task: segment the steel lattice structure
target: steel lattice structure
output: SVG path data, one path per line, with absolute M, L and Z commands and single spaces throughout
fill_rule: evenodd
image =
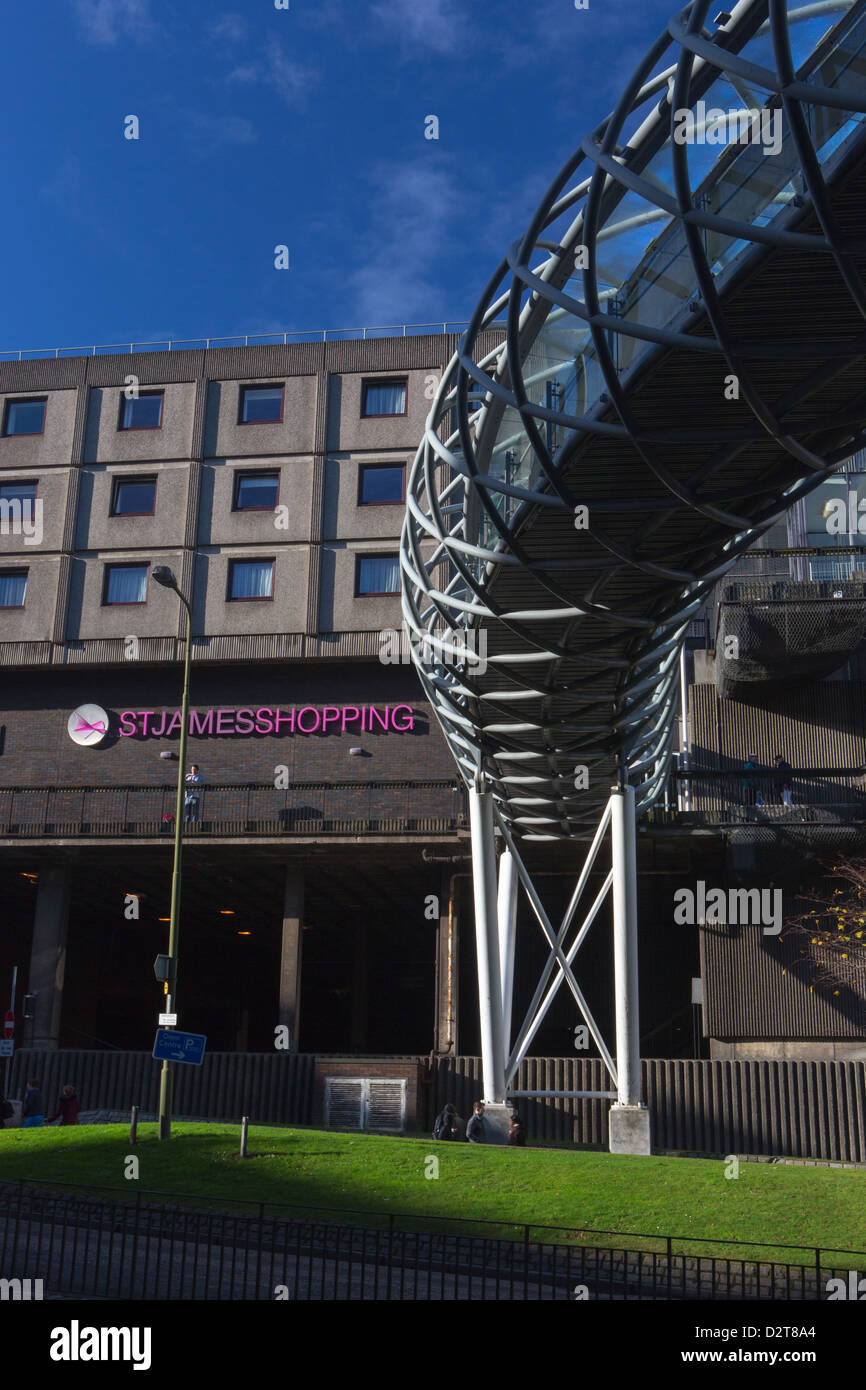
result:
M 614 111 L 586 138 L 556 176 L 528 228 L 493 274 L 437 393 L 411 472 L 401 547 L 404 620 L 419 673 L 467 785 L 491 790 L 497 820 L 509 838 L 584 839 L 595 831 L 616 777 L 635 788 L 637 814 L 651 807 L 663 785 L 675 736 L 680 654 L 689 623 L 721 575 L 782 514 L 862 444 L 866 419 L 866 245 L 857 224 L 858 198 L 866 187 L 866 3 L 747 0 L 709 22 L 720 0 L 695 0 L 673 19 L 642 61 Z

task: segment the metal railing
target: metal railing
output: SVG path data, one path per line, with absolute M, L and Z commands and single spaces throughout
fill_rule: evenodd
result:
M 147 352 L 280 345 L 316 342 L 365 340 L 369 339 L 462 333 L 468 326 L 468 320 L 420 324 L 300 331 L 287 331 L 282 333 L 234 335 L 178 340 L 170 339 L 151 342 L 129 342 L 86 346 L 0 350 L 0 361 L 22 360 Z M 493 330 L 506 327 L 495 323 L 488 326 Z
M 771 1299 L 820 1301 L 828 1296 L 828 1281 L 866 1267 L 866 1251 L 585 1229 L 206 1197 L 192 1194 L 137 1191 L 134 1199 L 121 1200 L 117 1188 L 83 1189 L 72 1183 L 23 1180 L 0 1187 L 0 1262 L 6 1278 L 42 1280 L 48 1298 L 60 1294 L 109 1299 L 248 1299 L 437 1301 L 498 1300 L 718 1300 Z
M 845 769 L 805 767 L 792 769 L 790 775 L 790 804 L 786 804 L 777 770 L 758 767 L 754 772 L 742 769 L 710 770 L 692 769 L 685 771 L 672 769 L 666 805 L 654 807 L 652 821 L 678 820 L 684 808 L 677 809 L 679 787 L 690 786 L 690 819 L 699 818 L 730 824 L 758 820 L 773 823 L 822 823 L 828 821 L 850 824 L 866 820 L 866 770 L 865 766 Z
M 465 822 L 465 799 L 461 784 L 453 778 L 448 781 L 387 781 L 344 783 L 296 782 L 277 788 L 273 783 L 207 784 L 196 788 L 197 799 L 188 809 L 187 833 L 197 835 L 301 834 L 448 833 Z M 48 836 L 148 836 L 173 834 L 177 784 L 131 784 L 123 786 L 39 787 L 0 787 L 0 837 L 38 838 Z

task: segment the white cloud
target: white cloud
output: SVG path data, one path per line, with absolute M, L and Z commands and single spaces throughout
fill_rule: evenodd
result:
M 75 0 L 75 12 L 87 40 L 100 46 L 113 46 L 123 37 L 138 39 L 151 37 L 157 27 L 150 13 L 150 0 Z
M 419 55 L 431 50 L 440 53 L 450 53 L 459 46 L 465 33 L 466 16 L 457 9 L 452 0 L 377 0 L 372 6 L 372 14 L 388 31 L 392 38 L 419 51 Z
M 317 78 L 317 74 L 312 70 L 292 61 L 286 54 L 280 43 L 274 41 L 269 46 L 263 59 L 238 66 L 228 74 L 227 81 L 244 84 L 257 83 L 271 88 L 290 106 L 300 104 Z
M 188 117 L 195 146 L 211 148 L 217 146 L 242 146 L 256 142 L 259 138 L 257 130 L 251 121 L 243 117 L 228 115 L 220 116 L 195 112 L 189 112 Z
M 442 284 L 448 284 L 448 255 L 456 234 L 452 226 L 465 204 L 457 179 L 441 158 L 429 153 L 398 165 L 380 166 L 371 173 L 368 204 L 376 210 L 371 231 L 358 245 L 358 258 L 362 263 L 348 276 L 349 306 L 359 326 L 386 326 L 424 320 L 432 314 L 444 312 Z
M 241 16 L 230 12 L 222 15 L 209 26 L 208 31 L 209 37 L 217 42 L 223 40 L 229 43 L 239 43 L 246 37 L 246 27 Z

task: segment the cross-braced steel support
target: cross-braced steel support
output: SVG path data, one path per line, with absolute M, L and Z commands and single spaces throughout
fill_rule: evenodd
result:
M 496 895 L 496 841 L 494 801 L 482 780 L 470 793 L 470 806 L 484 1096 L 485 1104 L 501 1107 L 505 1101 L 538 1095 L 615 1099 L 610 1115 L 611 1152 L 648 1153 L 650 1149 L 649 1115 L 641 1099 L 637 951 L 636 822 L 634 789 L 627 785 L 613 788 L 560 926 L 555 931 L 505 822 L 498 823 L 504 846 L 499 862 L 499 891 Z M 567 984 L 616 1089 L 603 1091 L 533 1092 L 511 1088 L 511 1083 L 563 981 Z M 616 1041 L 616 1062 L 573 974 L 572 963 L 612 888 Z M 551 951 L 513 1045 L 511 1039 L 518 885 L 522 885 Z M 566 941 L 608 830 L 611 838 L 611 867 L 583 917 L 572 944 L 566 949 Z

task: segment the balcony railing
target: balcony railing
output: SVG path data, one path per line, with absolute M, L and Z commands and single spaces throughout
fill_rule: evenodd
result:
M 791 786 L 790 805 L 785 804 L 776 771 L 763 767 L 752 773 L 743 769 L 672 771 L 665 796 L 650 815 L 653 823 L 725 824 L 730 825 L 761 823 L 771 825 L 824 824 L 853 824 L 866 822 L 866 770 L 865 766 L 848 769 L 816 768 L 793 768 L 790 776 Z
M 453 833 L 466 823 L 464 791 L 459 783 L 452 781 L 337 783 L 293 783 L 281 789 L 270 783 L 210 784 L 199 787 L 198 805 L 185 823 L 185 834 L 204 837 L 243 837 L 251 835 L 348 835 Z M 132 784 L 124 786 L 87 786 L 67 788 L 10 787 L 0 789 L 0 838 L 142 837 L 173 836 L 177 785 Z

